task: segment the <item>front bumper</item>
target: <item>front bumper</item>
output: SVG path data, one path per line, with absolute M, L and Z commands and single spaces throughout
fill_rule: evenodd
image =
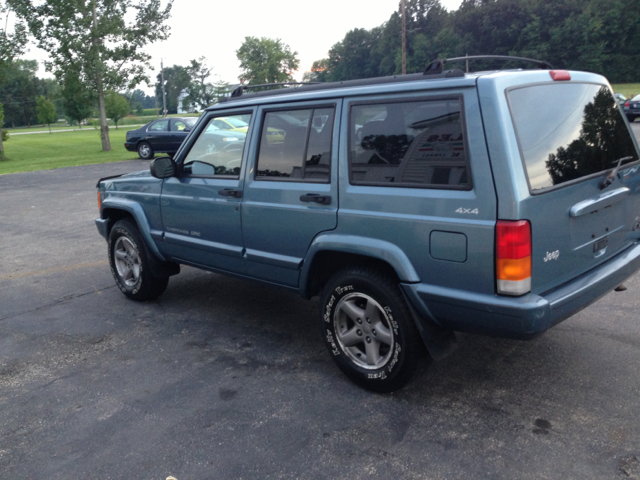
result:
M 109 224 L 109 218 L 105 219 L 97 218 L 95 221 L 96 226 L 101 236 L 103 236 L 107 241 L 109 232 L 108 228 Z
M 508 297 L 464 292 L 459 290 L 423 284 L 402 284 L 403 289 L 412 304 L 424 318 L 428 318 L 445 328 L 457 331 L 511 338 L 532 338 L 542 333 L 552 326 L 570 317 L 611 291 L 640 269 L 640 245 L 636 244 L 604 263 L 569 282 L 541 295 L 530 293 L 520 297 Z

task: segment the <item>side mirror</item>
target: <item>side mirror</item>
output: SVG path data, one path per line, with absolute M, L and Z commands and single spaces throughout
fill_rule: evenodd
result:
M 150 172 L 153 177 L 161 179 L 168 178 L 175 176 L 176 172 L 176 164 L 172 158 L 168 157 L 158 157 L 153 160 L 150 164 Z

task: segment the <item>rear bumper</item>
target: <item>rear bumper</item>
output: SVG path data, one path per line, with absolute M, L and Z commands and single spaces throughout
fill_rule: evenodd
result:
M 124 145 L 127 150 L 130 151 L 136 151 L 137 149 L 136 144 L 134 143 L 125 143 Z
M 615 288 L 640 269 L 640 245 L 636 244 L 596 268 L 553 290 L 542 295 L 528 294 L 521 297 L 506 297 L 495 295 L 476 294 L 453 289 L 421 284 L 402 284 L 403 289 L 411 302 L 418 312 L 445 328 L 458 331 L 521 339 L 532 338 L 542 333 L 552 326 L 566 319 L 594 302 Z

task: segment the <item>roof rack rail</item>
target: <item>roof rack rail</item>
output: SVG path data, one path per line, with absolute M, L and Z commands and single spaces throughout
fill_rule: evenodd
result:
M 243 92 L 248 89 L 249 89 L 278 86 L 303 85 L 312 85 L 320 83 L 318 82 L 283 82 L 279 83 L 273 83 L 254 85 L 240 85 L 231 93 L 231 97 L 233 98 L 242 96 Z
M 553 66 L 549 62 L 522 57 L 498 55 L 478 55 L 476 56 L 471 56 L 457 57 L 445 59 L 437 59 L 430 63 L 424 72 L 425 75 L 429 75 L 433 74 L 442 73 L 444 66 L 446 62 L 473 60 L 493 60 L 512 61 L 514 60 L 527 62 L 537 64 L 540 69 L 553 69 Z

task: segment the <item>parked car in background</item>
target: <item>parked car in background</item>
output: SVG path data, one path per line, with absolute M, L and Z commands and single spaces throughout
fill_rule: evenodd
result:
M 626 101 L 623 108 L 626 116 L 629 122 L 634 122 L 635 118 L 640 117 L 640 95 L 636 95 L 635 97 Z
M 221 130 L 233 131 L 237 132 L 246 133 L 249 127 L 248 123 L 241 120 L 235 117 L 222 117 L 215 120 L 212 124 L 216 127 Z
M 208 126 L 202 136 L 200 147 L 203 153 L 209 154 L 219 152 L 224 150 L 235 149 L 237 145 L 239 148 L 243 148 L 246 137 L 246 133 L 240 131 L 228 130 L 222 130 L 219 128 L 212 122 Z
M 128 131 L 126 135 L 125 148 L 129 151 L 137 151 L 140 158 L 145 160 L 152 159 L 156 153 L 167 153 L 170 157 L 174 155 L 197 121 L 198 117 L 175 117 L 171 118 L 164 118 L 156 120 L 136 130 Z

